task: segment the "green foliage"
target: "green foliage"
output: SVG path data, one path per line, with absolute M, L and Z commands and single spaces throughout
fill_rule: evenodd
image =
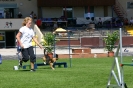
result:
M 106 45 L 105 46 L 105 50 L 108 51 L 113 51 L 114 48 L 115 50 L 115 44 L 119 38 L 119 32 L 117 31 L 115 31 L 112 33 L 107 32 L 107 36 L 108 37 L 104 38 L 104 41 Z
M 44 44 L 45 48 L 49 54 L 50 53 L 53 51 L 54 47 L 53 48 L 54 44 L 54 40 L 55 36 L 53 33 L 50 32 L 48 32 L 44 34 Z

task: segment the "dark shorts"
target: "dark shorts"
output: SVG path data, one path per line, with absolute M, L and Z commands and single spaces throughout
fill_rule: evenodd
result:
M 34 62 L 32 63 L 36 62 L 36 59 L 33 49 L 32 45 L 31 47 L 23 49 L 21 49 L 22 56 L 23 58 L 21 59 L 25 62 L 27 62 L 30 58 L 30 62 Z

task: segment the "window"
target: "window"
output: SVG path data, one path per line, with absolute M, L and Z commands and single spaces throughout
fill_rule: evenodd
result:
M 5 46 L 5 32 L 0 32 L 0 48 L 4 48 Z
M 86 6 L 85 9 L 85 13 L 91 12 L 89 13 L 94 13 L 94 6 Z
M 84 17 L 94 17 L 94 6 L 86 6 L 85 9 Z
M 133 2 L 127 2 L 127 9 L 133 9 Z
M 63 15 L 67 18 L 73 18 L 73 11 L 72 7 L 67 7 L 65 8 L 64 6 L 63 11 Z
M 4 32 L 0 32 L 0 41 L 5 41 L 5 33 Z

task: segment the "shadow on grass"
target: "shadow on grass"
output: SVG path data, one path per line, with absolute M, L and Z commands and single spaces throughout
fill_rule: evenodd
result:
M 19 70 L 17 71 L 26 72 L 31 70 L 29 69 L 25 70 L 21 69 L 23 70 Z
M 40 69 L 52 69 L 49 67 L 39 67 L 41 68 L 37 68 Z

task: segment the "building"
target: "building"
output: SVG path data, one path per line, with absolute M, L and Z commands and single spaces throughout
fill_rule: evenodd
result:
M 68 17 L 67 18 L 79 17 L 83 17 L 86 15 L 84 14 L 90 13 L 91 16 L 100 17 L 112 16 L 111 6 L 112 6 L 115 4 L 115 0 L 109 0 L 108 2 L 105 0 L 92 0 L 94 1 L 90 0 L 62 0 L 64 1 L 60 0 L 44 0 L 46 1 L 42 0 L 38 0 L 37 3 L 38 1 L 38 10 L 40 14 L 38 14 L 42 17 L 59 17 L 63 15 Z M 65 12 L 66 9 L 66 14 Z
M 40 0 L 36 1 L 39 3 L 37 3 L 38 9 L 38 15 L 43 18 L 61 18 L 59 17 L 63 16 L 68 19 L 68 25 L 69 23 L 73 23 L 69 21 L 70 20 L 75 20 L 79 18 L 84 18 L 86 19 L 88 17 L 112 17 L 112 7 L 115 3 L 115 0 L 109 0 L 108 2 L 105 0 L 77 0 L 53 0 L 55 1 L 51 0 Z
M 21 12 L 23 16 L 24 17 L 29 16 L 32 10 L 33 11 L 34 11 L 35 14 L 37 14 L 37 0 L 0 0 L 0 17 L 3 18 L 4 18 L 4 13 L 5 11 L 10 15 L 6 17 L 9 18 L 17 18 L 18 13 Z
M 133 11 L 132 12 L 133 5 L 133 1 L 131 0 L 107 0 L 109 1 L 105 0 L 62 0 L 64 1 L 60 0 L 37 0 L 38 11 L 38 15 L 43 18 L 59 18 L 60 16 L 64 16 L 68 18 L 69 19 L 81 18 L 90 17 L 117 17 L 126 18 L 130 19 L 132 17 Z
M 129 20 L 131 16 L 132 18 L 133 10 L 133 1 L 131 0 L 91 0 L 51 0 L 0 0 L 0 27 L 0 47 L 6 47 L 15 46 L 15 36 L 18 31 L 19 28 L 21 27 L 22 19 L 17 17 L 18 13 L 21 12 L 23 16 L 21 17 L 25 17 L 30 15 L 31 11 L 32 11 L 40 18 L 59 18 L 62 16 L 68 19 L 68 24 L 74 23 L 76 19 L 81 18 L 85 19 L 89 17 L 92 18 L 94 17 L 95 20 L 95 18 L 104 17 L 102 18 L 109 17 L 117 17 L 126 18 L 126 16 Z M 7 13 L 5 16 L 5 12 L 8 12 L 8 16 Z M 8 27 L 9 25 L 11 27 Z M 7 25 L 8 23 L 8 26 Z
M 0 48 L 3 48 L 7 47 L 5 48 L 15 47 L 15 43 L 16 37 L 15 39 L 16 34 L 21 26 L 22 22 L 23 19 L 17 17 L 18 13 L 21 12 L 23 16 L 22 17 L 22 18 L 30 15 L 31 11 L 32 11 L 38 15 L 37 10 L 37 0 L 0 0 Z

